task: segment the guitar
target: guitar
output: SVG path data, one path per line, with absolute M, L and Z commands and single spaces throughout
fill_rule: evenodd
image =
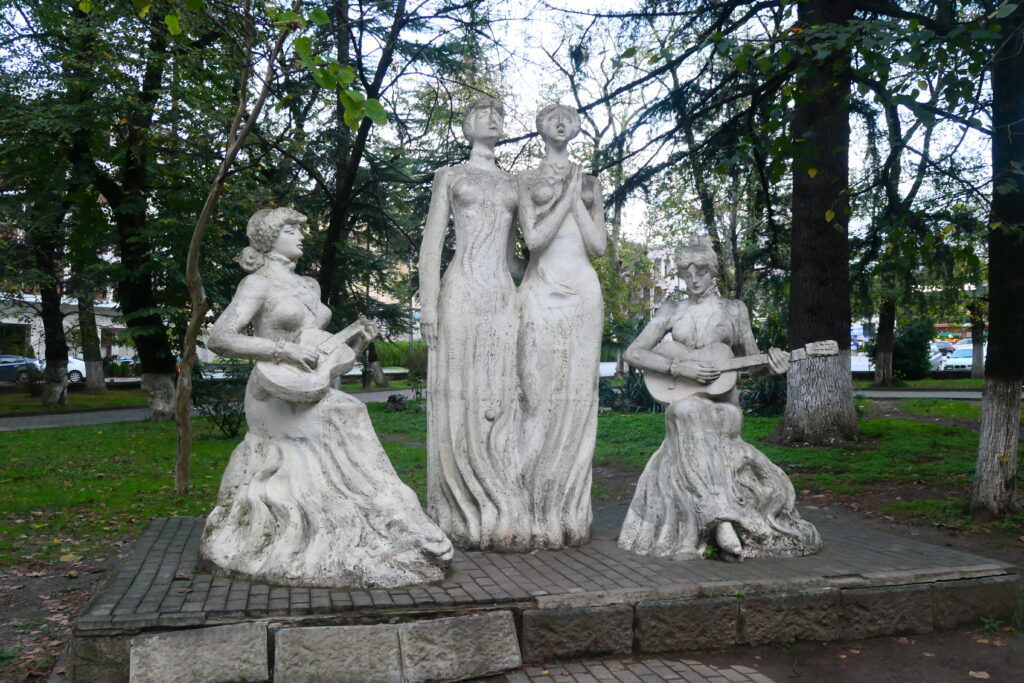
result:
M 315 403 L 324 397 L 330 389 L 330 383 L 333 378 L 351 369 L 358 353 L 349 343 L 354 339 L 363 338 L 360 348 L 377 336 L 379 330 L 373 325 L 372 334 L 367 333 L 367 319 L 361 318 L 336 334 L 313 328 L 302 330 L 297 343 L 302 346 L 313 347 L 320 354 L 315 367 L 284 361 L 257 361 L 251 376 L 260 389 L 275 398 L 294 403 Z
M 769 359 L 767 353 L 733 358 L 732 348 L 723 343 L 714 343 L 699 349 L 692 349 L 668 337 L 653 348 L 655 352 L 674 360 L 704 362 L 714 365 L 722 373 L 715 381 L 705 384 L 686 378 L 644 369 L 645 383 L 652 397 L 660 403 L 667 405 L 682 398 L 697 395 L 717 397 L 728 393 L 736 384 L 738 371 L 768 365 Z M 807 343 L 804 347 L 790 352 L 789 362 L 797 362 L 813 357 L 838 355 L 838 343 L 830 340 Z

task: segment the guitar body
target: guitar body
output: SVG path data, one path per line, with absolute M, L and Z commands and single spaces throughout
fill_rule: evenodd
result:
M 683 398 L 697 395 L 711 397 L 718 397 L 726 394 L 736 386 L 737 371 L 769 365 L 769 358 L 767 353 L 741 357 L 734 357 L 732 350 L 728 345 L 718 342 L 699 349 L 691 349 L 670 338 L 661 342 L 652 349 L 656 352 L 673 360 L 707 362 L 721 371 L 721 375 L 713 382 L 705 384 L 686 378 L 649 370 L 644 371 L 645 383 L 652 397 L 660 403 L 667 405 Z M 789 363 L 796 362 L 815 357 L 834 356 L 838 354 L 838 344 L 833 340 L 811 342 L 789 353 Z
M 336 334 L 313 328 L 302 330 L 298 341 L 298 345 L 315 348 L 321 353 L 315 368 L 288 362 L 261 361 L 257 362 L 252 374 L 260 389 L 275 398 L 294 403 L 316 403 L 330 391 L 330 383 L 333 378 L 348 371 L 355 363 L 356 353 L 346 342 L 359 331 L 359 323 L 355 323 Z
M 738 373 L 734 371 L 723 372 L 715 381 L 705 384 L 686 378 L 648 370 L 644 370 L 645 383 L 652 397 L 659 402 L 666 405 L 680 399 L 696 395 L 715 397 L 725 395 L 735 387 Z M 729 346 L 720 342 L 713 343 L 699 349 L 692 349 L 668 337 L 653 348 L 655 352 L 674 360 L 704 362 L 720 367 L 722 362 L 733 358 L 734 354 Z

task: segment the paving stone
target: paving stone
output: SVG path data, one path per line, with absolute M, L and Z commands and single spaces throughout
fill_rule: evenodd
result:
M 896 586 L 880 588 L 864 588 L 842 589 L 841 622 L 842 639 L 854 640 L 880 636 L 907 633 L 918 634 L 931 632 L 933 628 L 931 584 Z
M 934 624 L 937 629 L 952 629 L 959 626 L 978 626 L 981 618 L 1006 620 L 1010 617 L 1018 601 L 1024 599 L 1024 583 L 1018 574 L 987 579 L 944 581 L 933 584 L 934 616 Z
M 323 681 L 342 683 L 399 683 L 403 680 L 399 650 L 398 625 L 374 625 L 370 626 L 341 626 L 285 628 L 277 631 L 274 636 L 275 648 L 274 679 L 290 683 L 316 683 Z
M 613 605 L 602 607 L 545 609 L 524 610 L 522 617 L 523 658 L 525 662 L 539 664 L 556 660 L 615 655 L 628 655 L 632 652 L 633 629 L 633 608 L 629 605 Z
M 739 611 L 739 600 L 734 597 L 720 597 L 689 600 L 640 602 L 636 606 L 637 638 L 639 651 L 643 653 L 655 653 L 726 647 L 736 643 Z
M 784 642 L 791 640 L 831 641 L 839 639 L 841 635 L 839 615 L 841 608 L 840 593 L 839 589 L 822 589 L 794 594 L 780 594 L 744 597 L 741 608 L 742 622 L 741 642 L 753 645 Z
M 503 610 L 483 614 L 437 619 L 399 625 L 402 666 L 405 681 L 446 680 L 468 678 L 498 673 L 519 668 L 522 662 L 513 616 L 510 611 Z
M 130 683 L 205 683 L 263 681 L 269 679 L 267 636 L 267 622 L 247 623 L 143 635 L 132 638 L 130 649 Z

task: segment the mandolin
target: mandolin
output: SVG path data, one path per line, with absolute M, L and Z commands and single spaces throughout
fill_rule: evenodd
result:
M 253 369 L 252 376 L 258 387 L 271 396 L 288 402 L 299 403 L 316 403 L 328 393 L 333 378 L 348 371 L 354 364 L 358 352 L 349 343 L 362 337 L 363 346 L 376 336 L 379 331 L 370 323 L 372 333 L 368 332 L 367 319 L 361 318 L 336 334 L 315 328 L 309 328 L 301 332 L 297 343 L 302 346 L 312 347 L 320 354 L 315 367 L 284 361 L 258 361 Z
M 707 385 L 685 377 L 679 377 L 646 369 L 644 373 L 645 383 L 652 397 L 659 402 L 667 405 L 686 397 L 700 395 L 717 397 L 728 393 L 736 384 L 738 371 L 769 365 L 769 358 L 766 353 L 734 358 L 731 347 L 723 343 L 713 343 L 699 349 L 692 349 L 668 337 L 652 349 L 661 355 L 674 360 L 704 362 L 714 365 L 722 374 L 714 381 Z M 833 356 L 838 354 L 838 343 L 830 340 L 807 343 L 804 347 L 790 352 L 789 362 L 797 362 L 812 357 Z

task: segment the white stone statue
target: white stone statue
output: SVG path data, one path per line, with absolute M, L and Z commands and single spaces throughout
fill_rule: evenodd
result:
M 504 109 L 500 101 L 487 97 L 474 100 L 467 109 L 462 129 L 473 148 L 467 163 L 440 169 L 435 175 L 429 212 L 425 224 L 419 262 L 422 334 L 429 348 L 428 373 L 428 512 L 458 547 L 508 551 L 529 550 L 531 529 L 528 496 L 523 490 L 522 463 L 517 446 L 518 405 L 516 367 L 518 304 L 511 271 L 516 268 L 513 225 L 517 202 L 514 180 L 494 164 L 494 147 L 503 134 Z M 454 224 L 456 252 L 441 279 L 441 253 L 450 219 Z
M 624 355 L 628 363 L 642 369 L 654 397 L 667 403 L 665 440 L 644 468 L 617 542 L 621 548 L 638 554 L 677 559 L 705 557 L 708 546 L 717 547 L 724 559 L 811 554 L 822 548 L 816 527 L 801 518 L 796 509 L 794 488 L 783 471 L 740 437 L 742 415 L 735 386 L 736 373 L 724 370 L 761 365 L 774 375 L 787 372 L 791 357 L 777 348 L 759 356 L 744 303 L 719 298 L 715 285 L 717 258 L 708 244 L 698 240 L 680 253 L 676 262 L 688 296 L 682 301 L 665 303 Z M 835 354 L 834 342 L 811 351 Z
M 401 482 L 378 440 L 363 403 L 328 386 L 332 377 L 350 370 L 357 355 L 377 333 L 376 327 L 364 318 L 334 336 L 322 330 L 332 315 L 322 303 L 316 280 L 294 274 L 295 262 L 301 256 L 305 217 L 289 208 L 259 210 L 246 227 L 250 243 L 238 260 L 250 274 L 242 280 L 230 305 L 215 322 L 208 340 L 209 347 L 220 355 L 257 360 L 246 390 L 245 405 L 248 433 L 232 454 L 221 484 L 217 504 L 207 519 L 200 550 L 203 563 L 217 571 L 278 585 L 337 587 L 389 587 L 442 580 L 453 555 L 452 544 L 422 510 L 413 491 Z
M 584 174 L 580 166 L 569 159 L 568 144 L 580 131 L 580 117 L 574 109 L 558 104 L 545 107 L 536 115 L 537 129 L 546 146 L 546 156 L 539 166 L 517 176 L 520 227 L 531 257 L 519 290 L 520 314 L 518 348 L 518 363 L 522 410 L 519 433 L 521 455 L 527 468 L 525 474 L 533 515 L 532 548 L 553 548 L 589 542 L 592 511 L 590 498 L 592 463 L 597 427 L 599 367 L 603 314 L 602 290 L 589 258 L 604 254 L 607 239 L 601 186 L 595 177 Z

